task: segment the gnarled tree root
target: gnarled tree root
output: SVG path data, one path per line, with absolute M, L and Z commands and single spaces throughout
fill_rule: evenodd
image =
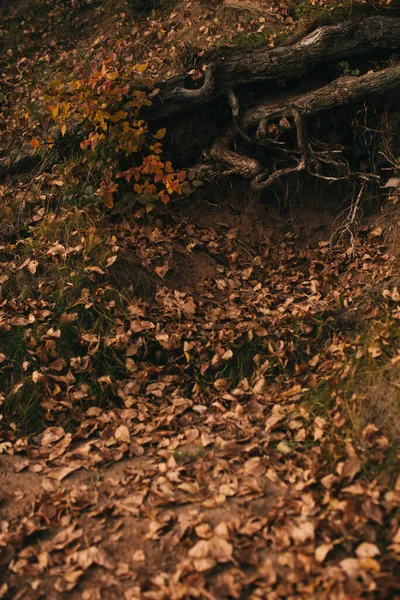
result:
M 336 63 L 356 57 L 371 55 L 382 50 L 393 50 L 400 47 L 400 20 L 383 17 L 372 17 L 356 22 L 347 22 L 337 25 L 321 27 L 295 44 L 273 48 L 261 48 L 248 52 L 235 51 L 226 56 L 217 56 L 216 60 L 210 59 L 202 88 L 194 90 L 185 88 L 186 73 L 158 83 L 160 91 L 155 101 L 155 117 L 165 116 L 192 110 L 197 106 L 210 102 L 240 86 L 263 82 L 278 85 L 286 81 L 300 78 L 318 66 L 332 62 Z
M 229 167 L 228 173 L 252 178 L 251 186 L 253 191 L 260 191 L 270 186 L 282 177 L 305 170 L 312 175 L 327 180 L 337 180 L 345 177 L 333 177 L 322 175 L 319 171 L 320 161 L 344 167 L 345 163 L 332 158 L 328 159 L 326 154 L 315 152 L 308 141 L 305 131 L 305 120 L 321 112 L 330 110 L 356 101 L 371 100 L 400 92 L 400 66 L 393 66 L 377 72 L 368 73 L 358 77 L 354 76 L 342 77 L 327 85 L 302 94 L 284 95 L 280 98 L 263 102 L 245 112 L 241 121 L 236 115 L 234 124 L 214 144 L 210 153 L 213 158 Z M 256 136 L 250 139 L 247 133 L 243 134 L 247 142 L 274 148 L 274 140 L 268 138 L 268 125 L 272 120 L 285 119 L 285 127 L 291 127 L 288 118 L 292 118 L 297 134 L 297 154 L 299 158 L 296 165 L 272 172 L 268 169 L 262 170 L 261 164 L 247 155 L 243 155 L 230 149 L 237 132 L 245 132 L 252 128 L 257 128 Z M 275 148 L 281 151 L 286 149 L 275 144 Z M 296 151 L 291 151 L 294 156 Z
M 319 66 L 331 62 L 375 55 L 379 51 L 386 51 L 400 48 L 400 19 L 380 17 L 373 17 L 357 22 L 348 22 L 320 28 L 296 43 L 275 48 L 261 48 L 248 52 L 235 51 L 225 55 L 221 54 L 208 63 L 202 87 L 198 89 L 186 89 L 187 73 L 158 83 L 159 90 L 148 118 L 160 118 L 186 111 L 191 111 L 222 96 L 227 96 L 231 107 L 233 122 L 211 147 L 209 155 L 214 161 L 224 166 L 224 174 L 236 174 L 253 180 L 253 189 L 259 190 L 269 186 L 278 178 L 301 170 L 312 172 L 314 176 L 331 179 L 319 172 L 318 163 L 332 161 L 332 157 L 324 156 L 311 148 L 304 131 L 305 122 L 309 117 L 342 104 L 371 99 L 399 90 L 400 76 L 400 67 L 394 66 L 375 73 L 368 73 L 360 77 L 341 77 L 332 83 L 306 93 L 290 94 L 283 92 L 280 98 L 267 99 L 246 110 L 240 119 L 239 103 L 235 91 L 243 86 L 263 82 L 279 87 L 280 82 L 299 78 Z M 289 160 L 295 158 L 296 162 L 281 170 L 279 176 L 265 169 L 259 158 L 249 157 L 249 151 L 238 151 L 234 144 L 239 141 L 247 147 L 254 143 L 274 152 L 286 153 Z M 52 149 L 43 157 L 47 168 L 60 161 L 72 150 L 79 147 L 81 136 L 78 125 L 64 137 L 60 135 Z M 268 123 L 275 118 L 286 119 L 288 127 L 297 126 L 297 148 L 292 149 L 267 135 Z M 12 165 L 0 160 L 0 181 L 11 174 L 27 172 L 37 165 L 36 161 L 24 160 Z M 251 138 L 247 132 L 257 126 L 257 134 Z M 71 139 L 71 143 L 66 144 L 66 138 Z M 304 144 L 300 144 L 300 138 L 304 138 Z

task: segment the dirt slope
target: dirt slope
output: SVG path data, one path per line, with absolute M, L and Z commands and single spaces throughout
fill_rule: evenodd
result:
M 355 219 L 353 189 L 300 178 L 257 198 L 235 178 L 198 187 L 191 196 L 165 208 L 123 216 L 110 214 L 93 196 L 93 185 L 79 154 L 61 164 L 5 180 L 0 189 L 0 598 L 32 600 L 36 598 L 98 600 L 262 599 L 383 600 L 400 598 L 399 317 L 399 190 L 376 187 L 376 196 L 363 196 Z M 1 56 L 4 82 L 1 134 L 3 156 L 30 156 L 37 99 L 54 75 L 69 74 L 95 52 L 111 48 L 118 40 L 134 61 L 148 60 L 160 76 L 196 67 L 197 56 L 219 43 L 234 46 L 274 42 L 303 24 L 303 15 L 332 14 L 326 3 L 224 1 L 161 3 L 160 11 L 150 14 L 121 2 L 52 2 L 38 2 L 30 13 L 25 2 L 5 7 L 1 35 L 6 49 Z M 398 159 L 393 156 L 392 175 L 398 176 Z

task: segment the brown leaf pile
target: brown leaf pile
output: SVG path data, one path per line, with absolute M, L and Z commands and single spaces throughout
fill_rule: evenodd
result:
M 113 231 L 111 253 L 134 252 L 148 271 L 168 264 L 163 279 L 159 278 L 154 299 L 147 301 L 128 295 L 113 301 L 104 274 L 89 270 L 94 287 L 77 291 L 77 298 L 60 314 L 38 294 L 36 298 L 2 299 L 0 331 L 22 331 L 28 352 L 24 365 L 25 378 L 40 388 L 47 421 L 56 421 L 32 440 L 18 439 L 11 429 L 3 429 L 1 450 L 5 456 L 21 456 L 13 468 L 21 474 L 34 473 L 38 481 L 22 514 L 3 522 L 0 545 L 3 570 L 3 597 L 24 598 L 55 597 L 81 589 L 85 598 L 242 598 L 319 597 L 323 598 L 396 597 L 396 563 L 400 555 L 399 523 L 400 479 L 390 488 L 363 476 L 364 451 L 375 461 L 382 461 L 389 441 L 372 424 L 365 428 L 361 441 L 353 441 L 339 384 L 351 370 L 351 357 L 372 353 L 357 332 L 338 327 L 337 312 L 340 306 L 362 307 L 363 321 L 376 319 L 378 304 L 364 293 L 368 282 L 390 277 L 395 263 L 380 241 L 365 228 L 350 259 L 346 251 L 331 250 L 325 241 L 301 243 L 291 233 L 276 247 L 266 238 L 256 249 L 244 246 L 237 227 L 200 228 L 181 216 L 178 223 L 163 227 L 130 223 Z M 215 275 L 199 281 L 193 290 L 176 284 L 185 263 L 201 253 L 212 257 Z M 6 276 L 46 259 L 31 254 L 19 265 L 15 247 L 2 247 Z M 60 261 L 66 252 L 85 253 L 86 238 L 72 250 L 59 244 L 48 247 L 47 260 Z M 388 330 L 376 328 L 372 355 L 377 360 L 387 344 Z M 63 350 L 66 323 L 76 333 L 76 355 L 68 356 Z M 96 360 L 106 352 L 121 368 L 99 375 Z M 306 400 L 323 386 L 326 404 L 320 411 Z M 396 312 L 396 293 L 385 288 L 379 301 Z M 108 315 L 108 330 L 98 332 L 91 316 L 103 312 Z M 115 397 L 112 408 L 97 403 L 95 388 Z M 5 374 L 12 366 L 5 351 L 0 366 Z M 68 414 L 74 419 L 74 429 L 62 425 Z M 18 499 L 20 491 L 12 489 L 11 498 Z M 171 258 L 179 247 L 179 261 Z M 389 348 L 395 357 L 399 348 Z

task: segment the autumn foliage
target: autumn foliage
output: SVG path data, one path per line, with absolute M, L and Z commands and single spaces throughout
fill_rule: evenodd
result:
M 146 73 L 147 63 L 135 64 L 120 55 L 116 52 L 96 55 L 91 64 L 91 68 L 67 80 L 54 79 L 43 97 L 45 108 L 64 139 L 69 127 L 79 125 L 86 135 L 80 145 L 84 153 L 84 161 L 100 175 L 100 184 L 96 194 L 102 199 L 106 207 L 118 212 L 125 212 L 137 202 L 146 205 L 146 210 L 151 210 L 157 200 L 167 205 L 173 196 L 181 196 L 191 190 L 186 178 L 186 170 L 176 172 L 171 162 L 164 159 L 161 140 L 166 136 L 166 129 L 162 128 L 152 134 L 148 123 L 141 116 L 142 107 L 151 105 L 153 81 Z M 133 165 L 125 170 L 120 169 L 121 158 Z M 43 144 L 36 138 L 31 141 L 32 148 L 40 148 Z M 54 135 L 45 141 L 50 147 L 56 144 Z
M 297 109 L 272 118 L 262 140 L 241 117 L 259 102 L 291 101 L 326 84 L 331 72 L 343 92 L 350 78 L 372 68 L 370 60 L 324 65 L 290 82 L 284 69 L 276 71 L 286 86 L 278 93 L 270 82 L 239 86 L 197 109 L 202 75 L 215 72 L 215 95 L 230 56 L 239 55 L 249 65 L 252 48 L 279 53 L 294 45 L 296 57 L 308 47 L 303 38 L 314 18 L 340 20 L 339 38 L 348 17 L 357 20 L 356 0 L 136 0 L 38 0 L 31 2 L 0 3 L 1 84 L 0 89 L 0 560 L 0 599 L 170 600 L 199 599 L 395 600 L 399 595 L 400 533 L 400 162 L 397 96 L 340 107 L 311 116 L 305 103 L 302 126 Z M 211 153 L 230 128 L 229 153 L 262 161 L 266 174 L 284 174 L 260 195 L 251 192 L 250 183 Z M 165 88 L 196 99 L 193 109 L 153 123 L 150 104 L 166 108 Z M 353 169 L 352 134 L 363 151 L 352 177 L 339 177 L 326 162 L 342 155 Z M 315 177 L 298 168 L 301 150 Z M 375 0 L 392 15 L 394 1 Z M 174 86 L 189 77 L 198 80 L 184 89 Z M 169 156 L 191 166 L 181 172 Z M 208 54 L 219 59 L 215 69 L 209 69 Z M 196 172 L 207 174 L 198 192 Z

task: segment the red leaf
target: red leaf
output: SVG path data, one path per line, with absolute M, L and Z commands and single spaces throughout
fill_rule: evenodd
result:
M 160 200 L 161 198 L 161 200 L 166 206 L 170 200 L 170 196 L 167 194 L 162 194 Z
M 183 182 L 186 178 L 186 171 L 182 170 L 177 173 L 177 177 L 180 182 Z

